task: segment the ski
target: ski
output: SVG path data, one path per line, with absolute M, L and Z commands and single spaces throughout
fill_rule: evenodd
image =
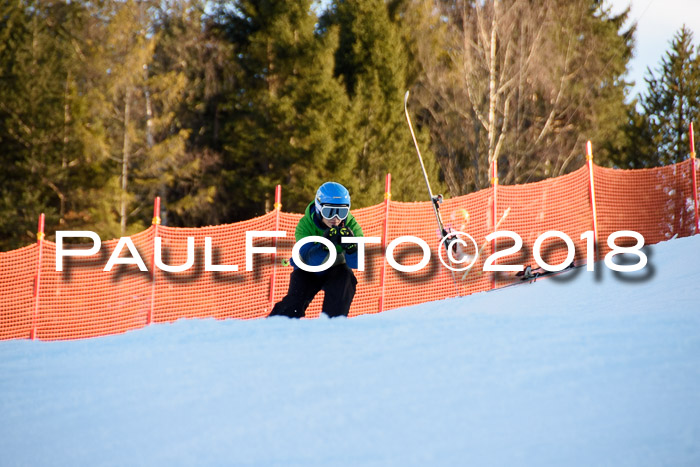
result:
M 564 275 L 585 265 L 585 263 L 583 264 L 577 265 L 572 261 L 567 267 L 559 271 L 547 271 L 540 267 L 533 268 L 532 266 L 528 266 L 522 271 L 517 272 L 512 277 L 514 281 L 506 285 L 504 285 L 495 289 L 491 290 L 491 292 L 500 290 L 511 287 L 527 284 L 531 284 L 542 278 L 552 278 L 560 275 Z
M 534 282 L 538 279 L 542 277 L 550 276 L 565 272 L 576 267 L 573 261 L 563 269 L 559 271 L 549 271 L 544 269 L 540 267 L 534 269 L 529 265 L 522 271 L 517 272 L 515 276 L 520 278 L 519 281 L 527 281 Z

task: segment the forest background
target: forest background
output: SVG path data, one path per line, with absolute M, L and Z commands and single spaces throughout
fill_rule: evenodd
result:
M 615 15 L 605 0 L 333 0 L 319 4 L 309 0 L 213 1 L 181 0 L 103 1 L 0 0 L 0 252 L 35 242 L 38 213 L 45 212 L 49 239 L 55 230 L 93 230 L 104 239 L 137 233 L 150 225 L 154 196 L 163 198 L 162 220 L 165 225 L 193 227 L 233 222 L 263 214 L 273 208 L 274 185 L 284 185 L 284 210 L 301 213 L 322 181 L 335 180 L 350 188 L 354 209 L 382 202 L 385 173 L 392 172 L 392 199 L 404 202 L 428 199 L 403 113 L 403 93 L 411 88 L 409 104 L 434 190 L 452 198 L 490 186 L 489 167 L 497 159 L 501 184 L 528 183 L 571 172 L 585 163 L 584 141 L 593 141 L 597 165 L 627 169 L 671 164 L 688 158 L 688 124 L 700 115 L 700 56 L 689 28 L 679 29 L 656 69 L 647 71 L 645 92 L 631 99 L 627 73 L 635 42 L 635 25 L 628 22 L 629 9 Z

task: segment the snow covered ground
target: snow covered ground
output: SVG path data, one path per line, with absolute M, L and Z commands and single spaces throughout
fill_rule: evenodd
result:
M 600 277 L 579 269 L 573 277 L 544 279 L 538 283 L 350 319 L 290 321 L 285 318 L 251 321 L 182 321 L 106 338 L 69 342 L 0 341 L 0 465 L 261 465 L 328 466 L 332 465 L 621 466 L 700 466 L 700 236 L 663 243 L 649 248 L 649 266 L 635 280 L 618 277 L 599 263 Z

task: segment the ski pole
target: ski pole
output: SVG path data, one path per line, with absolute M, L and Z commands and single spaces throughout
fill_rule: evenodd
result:
M 414 144 L 422 170 L 435 215 L 441 235 L 441 240 L 446 237 L 448 233 L 444 226 L 439 209 L 439 204 L 443 199 L 442 195 L 435 196 L 432 191 L 419 147 L 417 141 L 407 107 L 407 103 L 409 95 L 409 90 L 405 92 L 404 107 L 405 114 Z M 455 287 L 456 295 L 459 296 L 459 289 L 454 271 L 451 271 L 452 279 Z M 445 247 L 447 249 L 447 241 Z
M 407 90 L 405 94 L 404 105 L 405 114 L 421 167 L 432 204 L 436 218 L 442 237 L 444 237 L 448 234 L 444 226 L 439 209 L 439 204 L 442 200 L 442 195 L 435 196 L 432 191 L 422 157 L 417 141 L 407 107 L 407 103 L 410 91 Z

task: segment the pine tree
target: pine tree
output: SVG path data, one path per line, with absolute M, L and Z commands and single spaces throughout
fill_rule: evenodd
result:
M 172 0 L 167 2 L 160 2 L 155 11 L 153 28 L 157 35 L 154 59 L 149 68 L 154 114 L 153 126 L 160 119 L 161 132 L 168 129 L 174 134 L 185 131 L 188 139 L 178 141 L 184 144 L 184 150 L 178 150 L 177 160 L 181 167 L 172 172 L 165 170 L 163 174 L 167 177 L 165 189 L 161 188 L 163 220 L 173 226 L 194 226 L 211 225 L 225 221 L 215 201 L 217 190 L 220 185 L 221 150 L 220 129 L 223 120 L 220 105 L 223 96 L 235 86 L 236 64 L 230 60 L 230 45 L 212 28 L 205 14 L 205 2 L 198 0 Z M 174 87 L 169 85 L 170 80 L 176 83 Z M 161 96 L 171 96 L 163 100 Z
M 338 140 L 343 131 L 347 102 L 339 82 L 333 76 L 333 55 L 337 42 L 337 34 L 319 35 L 316 31 L 317 18 L 308 0 L 290 2 L 281 0 L 239 1 L 231 11 L 220 14 L 220 25 L 226 32 L 234 48 L 232 58 L 240 68 L 235 90 L 227 97 L 225 110 L 230 121 L 224 128 L 223 190 L 219 194 L 219 201 L 226 211 L 228 220 L 248 218 L 271 210 L 275 184 L 285 184 L 285 208 L 294 211 L 302 211 L 313 196 L 318 185 L 346 164 L 345 155 L 338 153 Z
M 203 21 L 204 3 L 197 0 L 97 2 L 59 2 L 32 0 L 0 4 L 0 140 L 3 168 L 0 172 L 0 248 L 9 249 L 33 241 L 39 212 L 46 212 L 48 238 L 55 229 L 90 229 L 107 238 L 141 230 L 150 224 L 153 196 L 164 196 L 165 216 L 176 225 L 201 225 L 223 221 L 213 202 L 220 177 L 217 171 L 222 143 L 218 136 L 224 115 L 217 106 L 225 89 L 233 89 L 226 46 Z
M 163 197 L 166 220 L 170 191 L 184 180 L 189 180 L 199 169 L 201 162 L 186 151 L 190 132 L 178 119 L 188 81 L 182 68 L 164 68 L 155 62 L 155 53 L 161 31 L 154 27 L 155 12 L 160 4 L 130 0 L 125 2 L 106 2 L 98 12 L 102 22 L 95 24 L 91 32 L 90 97 L 93 104 L 86 122 L 86 134 L 101 166 L 106 181 L 101 191 L 102 203 L 92 210 L 93 221 L 104 233 L 121 235 L 141 230 L 150 224 L 154 196 Z M 181 211 L 187 211 L 188 206 L 179 205 Z M 171 198 L 176 207 L 179 200 Z M 184 205 L 192 200 L 185 200 Z
M 148 2 L 125 2 L 106 2 L 97 6 L 92 13 L 100 18 L 89 31 L 88 39 L 91 46 L 89 52 L 91 58 L 87 74 L 90 78 L 87 91 L 92 101 L 86 121 L 86 135 L 106 179 L 103 189 L 93 195 L 102 197 L 103 203 L 92 212 L 93 220 L 106 235 L 126 235 L 146 228 L 147 211 L 138 196 L 137 171 L 141 168 L 148 151 L 146 127 L 147 123 L 145 91 L 148 79 L 145 69 L 151 62 L 156 38 L 149 34 Z
M 688 140 L 688 126 L 690 122 L 697 122 L 700 115 L 700 54 L 693 44 L 693 33 L 684 25 L 675 35 L 671 43 L 671 48 L 662 59 L 656 74 L 649 68 L 646 76 L 647 90 L 640 99 L 641 113 L 630 115 L 631 124 L 628 131 L 629 144 L 627 148 L 616 162 L 620 165 L 628 167 L 647 167 L 677 163 L 687 158 L 690 150 Z
M 352 1 L 336 0 L 330 6 L 322 22 L 326 28 L 334 24 L 340 31 L 340 41 L 335 56 L 335 72 L 343 81 L 351 104 L 351 117 L 348 121 L 348 131 L 352 136 L 347 148 L 355 162 L 348 186 L 354 194 L 353 202 L 360 206 L 377 204 L 382 199 L 385 173 L 392 173 L 392 195 L 395 200 L 409 201 L 424 200 L 427 196 L 422 173 L 418 163 L 403 112 L 403 100 L 405 91 L 410 87 L 407 78 L 408 56 L 401 34 L 399 24 L 391 17 L 387 5 L 381 0 L 362 0 Z M 427 144 L 423 144 L 425 164 L 437 192 L 440 186 L 437 174 L 437 165 Z
M 47 217 L 47 231 L 51 232 L 56 228 L 79 228 L 85 225 L 84 211 L 92 202 L 81 195 L 80 183 L 88 185 L 96 181 L 88 177 L 83 180 L 86 169 L 80 132 L 79 117 L 87 99 L 79 92 L 80 68 L 83 41 L 80 34 L 86 22 L 86 10 L 78 3 L 31 1 L 16 2 L 4 2 L 0 8 L 0 130 L 3 168 L 0 172 L 0 248 L 5 249 L 16 247 L 33 240 L 39 213 L 44 212 Z

